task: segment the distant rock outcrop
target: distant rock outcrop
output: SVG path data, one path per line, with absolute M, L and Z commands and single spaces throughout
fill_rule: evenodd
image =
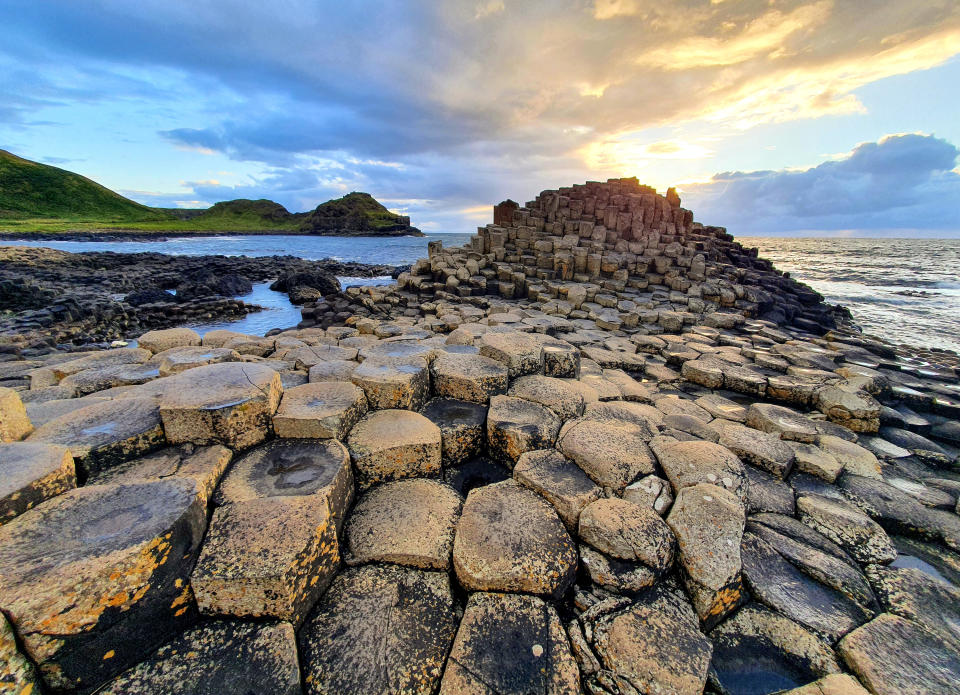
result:
M 318 206 L 301 225 L 301 231 L 319 235 L 338 236 L 424 236 L 420 230 L 410 225 L 410 217 L 392 213 L 368 193 L 360 192 L 352 192 L 344 197 L 326 202 Z

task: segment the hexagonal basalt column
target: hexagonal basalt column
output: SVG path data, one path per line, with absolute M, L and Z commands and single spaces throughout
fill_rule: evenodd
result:
M 477 342 L 482 356 L 488 357 L 504 364 L 508 368 L 510 379 L 526 374 L 542 373 L 544 369 L 544 350 L 541 340 L 529 334 L 520 332 L 507 332 L 497 333 L 489 332 L 482 335 Z
M 197 695 L 217 695 L 221 693 L 269 693 L 273 695 L 298 695 L 302 693 L 294 627 L 288 622 L 253 623 L 229 620 L 217 620 L 191 629 L 162 647 L 148 659 L 120 676 L 98 692 L 104 695 L 127 695 L 131 693 L 193 693 Z
M 324 499 L 311 496 L 264 497 L 226 505 L 215 509 L 206 539 L 190 580 L 201 612 L 210 615 L 229 615 L 241 617 L 272 617 L 299 624 L 330 581 L 340 562 L 335 523 Z
M 434 398 L 420 412 L 440 428 L 442 436 L 442 451 L 444 463 L 449 466 L 457 464 L 481 454 L 485 440 L 485 427 L 488 408 L 481 404 L 447 398 Z
M 460 496 L 450 487 L 437 481 L 422 479 L 411 479 L 385 483 L 371 488 L 355 505 L 345 531 L 345 558 L 348 564 L 361 564 L 371 562 L 389 562 L 427 569 L 449 569 L 454 533 L 462 503 Z
M 24 406 L 17 392 L 8 388 L 0 387 L 0 442 L 18 441 L 30 433 L 33 427 L 28 417 Z
M 42 502 L 76 487 L 76 475 L 74 461 L 67 448 L 48 444 L 23 442 L 0 444 L 0 525 Z
M 523 695 L 534 692 L 549 695 L 568 695 L 580 692 L 579 672 L 560 620 L 552 607 L 537 597 L 511 594 L 475 593 L 470 597 L 445 669 L 439 695 L 484 695 L 493 692 L 503 695 Z
M 274 440 L 253 449 L 236 461 L 220 485 L 215 498 L 216 504 L 229 504 L 270 497 L 303 497 L 326 506 L 337 527 L 341 529 L 354 495 L 354 479 L 348 451 L 344 445 L 335 440 Z
M 492 456 L 512 466 L 522 454 L 528 451 L 553 447 L 560 429 L 561 421 L 552 411 L 541 405 L 519 398 L 507 396 L 497 396 L 492 399 L 487 415 L 487 442 Z
M 431 364 L 431 372 L 434 395 L 485 404 L 493 396 L 505 393 L 508 386 L 508 368 L 500 362 L 480 355 L 446 353 L 437 357 Z
M 156 403 L 153 399 L 141 398 L 127 398 L 97 403 L 68 413 L 41 426 L 29 438 L 30 442 L 55 444 L 67 447 L 71 453 L 82 478 L 147 452 L 161 445 L 164 441 L 164 433 Z
M 382 410 L 369 414 L 355 426 L 348 439 L 348 446 L 356 471 L 358 484 L 363 488 L 376 483 L 412 477 L 426 477 L 439 475 L 441 471 L 442 436 L 439 428 L 423 415 L 404 410 Z
M 552 506 L 537 494 L 520 486 L 511 480 L 471 490 L 465 502 L 454 543 L 453 562 L 459 581 L 466 589 L 485 591 L 516 591 L 557 596 L 563 593 L 574 579 L 577 562 L 577 552 L 573 542 Z
M 312 695 L 366 695 L 370 693 L 410 693 L 414 695 L 428 695 L 435 691 L 444 669 L 445 659 L 457 628 L 457 610 L 447 574 L 386 565 L 369 565 L 345 570 L 337 577 L 301 630 L 301 649 L 307 694 Z
M 156 643 L 171 636 L 195 619 L 195 607 L 187 579 L 206 525 L 205 508 L 192 481 L 167 480 L 145 483 L 93 486 L 72 490 L 25 513 L 0 528 L 0 609 L 9 616 L 28 656 L 36 663 L 46 684 L 56 690 L 88 690 L 147 656 Z
M 418 410 L 426 401 L 430 395 L 429 373 L 426 362 L 423 358 L 414 356 L 404 358 L 372 357 L 364 361 L 352 373 L 351 380 L 364 391 L 371 409 L 399 409 Z
M 344 439 L 355 424 L 367 411 L 367 400 L 363 391 L 349 382 L 336 381 L 310 383 L 288 389 L 284 393 L 278 409 L 273 418 L 274 429 L 278 437 L 293 438 L 329 438 Z
M 160 413 L 167 439 L 172 443 L 192 442 L 198 444 L 222 443 L 234 449 L 246 448 L 265 440 L 271 428 L 271 419 L 279 404 L 282 391 L 280 375 L 269 367 L 253 363 L 222 363 L 192 369 L 171 378 L 177 380 L 167 387 L 160 403 Z

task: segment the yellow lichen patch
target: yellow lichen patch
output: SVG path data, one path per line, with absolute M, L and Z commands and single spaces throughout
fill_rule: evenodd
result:
M 115 655 L 115 651 L 112 649 L 106 652 L 102 658 L 104 659 L 102 660 L 107 660 L 113 658 Z

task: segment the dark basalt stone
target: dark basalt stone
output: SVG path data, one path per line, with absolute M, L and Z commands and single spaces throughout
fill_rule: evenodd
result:
M 815 635 L 795 622 L 764 607 L 754 604 L 743 608 L 733 617 L 712 630 L 709 634 L 714 646 L 710 677 L 711 684 L 724 695 L 763 695 L 802 686 L 823 676 L 840 671 L 832 650 Z
M 73 490 L 43 504 L 0 527 L 0 608 L 11 620 L 28 656 L 35 661 L 47 686 L 56 691 L 73 690 L 86 692 L 148 655 L 157 645 L 196 620 L 196 606 L 189 588 L 189 577 L 206 525 L 205 506 L 192 480 L 164 480 L 146 483 L 93 486 Z
M 313 695 L 334 693 L 349 695 L 389 692 L 433 693 L 443 672 L 444 662 L 457 628 L 457 611 L 447 574 L 383 565 L 369 565 L 345 570 L 336 578 L 301 630 L 300 639 L 307 693 Z
M 825 636 L 833 642 L 868 620 L 871 616 L 855 602 L 843 595 L 811 579 L 784 559 L 770 544 L 755 534 L 747 532 L 744 536 L 741 548 L 744 578 L 752 594 L 763 603 L 779 611 L 799 623 Z
M 512 477 L 511 471 L 504 465 L 486 457 L 476 457 L 458 465 L 444 468 L 444 481 L 453 487 L 461 496 L 466 497 L 470 490 L 503 481 Z
M 133 693 L 189 693 L 193 695 L 220 695 L 231 692 L 240 695 L 266 693 L 273 695 L 298 695 L 302 692 L 294 629 L 291 624 L 280 622 L 254 623 L 226 620 L 217 620 L 189 630 L 162 647 L 147 659 L 120 676 L 99 692 L 105 695 L 127 695 Z

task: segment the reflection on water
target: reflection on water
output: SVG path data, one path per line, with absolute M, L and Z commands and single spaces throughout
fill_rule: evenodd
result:
M 219 320 L 203 323 L 190 323 L 184 324 L 198 332 L 201 336 L 212 330 L 225 329 L 247 334 L 261 336 L 272 329 L 277 328 L 285 329 L 294 327 L 301 321 L 300 306 L 291 304 L 286 293 L 269 290 L 270 281 L 254 284 L 252 293 L 238 297 L 246 303 L 264 307 L 263 311 L 252 313 L 236 320 Z M 370 286 L 389 284 L 393 280 L 388 276 L 371 278 L 352 278 L 342 277 L 338 278 L 344 288 L 355 285 Z

